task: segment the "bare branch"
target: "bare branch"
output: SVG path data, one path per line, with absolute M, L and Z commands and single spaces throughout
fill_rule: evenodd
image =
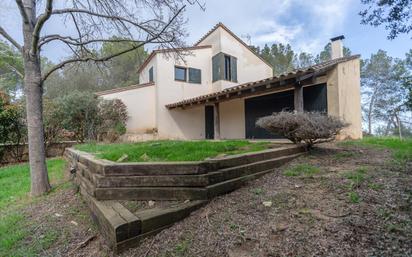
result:
M 18 68 L 13 65 L 9 63 L 6 63 L 7 66 L 12 70 L 22 79 L 24 78 L 24 77 L 23 73 L 18 70 Z
M 20 0 L 16 0 L 16 3 L 21 14 L 23 21 L 23 23 L 28 24 L 34 25 L 32 24 L 31 24 L 30 20 L 27 13 L 26 13 L 24 5 L 22 1 Z
M 44 24 L 50 17 L 52 13 L 53 1 L 54 0 L 47 0 L 46 4 L 45 11 L 43 14 L 38 17 L 37 21 L 33 30 L 33 39 L 32 43 L 31 50 L 33 54 L 37 54 L 36 53 L 38 49 L 38 44 L 40 37 L 40 32 Z
M 80 39 L 77 39 L 67 36 L 53 35 L 53 37 L 50 37 L 39 44 L 39 48 L 40 47 L 52 41 L 58 40 L 71 45 L 78 46 L 82 46 L 93 43 L 104 42 L 123 42 L 140 43 L 141 41 L 142 40 L 126 39 L 122 38 L 116 39 L 93 39 L 84 41 L 80 41 Z M 153 42 L 151 43 L 155 43 L 157 42 Z
M 82 45 L 82 42 L 83 36 L 80 29 L 78 25 L 75 17 L 73 13 L 70 13 L 71 16 L 74 24 L 78 33 L 79 38 L 80 48 L 83 53 L 84 49 L 84 45 Z
M 133 21 L 124 17 L 113 15 L 109 15 L 98 13 L 83 9 L 69 8 L 65 8 L 67 9 L 57 9 L 53 11 L 52 12 L 53 16 L 55 14 L 77 13 L 82 13 L 87 14 L 93 16 L 104 18 L 121 21 L 128 23 L 137 27 L 143 30 L 152 36 L 154 36 L 154 33 L 140 24 Z M 180 13 L 181 11 L 185 6 L 184 6 L 177 12 Z
M 1 35 L 5 38 L 14 46 L 21 52 L 22 50 L 22 46 L 18 43 L 0 26 L 0 35 Z
M 99 62 L 104 62 L 116 57 L 134 50 L 140 47 L 149 42 L 142 42 L 141 44 L 135 45 L 120 52 L 110 55 L 99 58 L 90 57 L 78 58 L 69 59 L 58 64 L 53 67 L 42 76 L 42 81 L 46 80 L 53 72 L 64 67 L 65 65 L 76 62 L 86 62 L 90 61 Z
M 197 4 L 203 12 L 204 11 L 206 10 L 205 3 L 200 3 L 199 0 L 187 0 L 188 3 L 192 5 Z
M 42 81 L 44 81 L 55 71 L 64 67 L 65 65 L 76 62 L 86 62 L 90 61 L 97 62 L 104 62 L 116 57 L 132 51 L 142 46 L 147 43 L 151 43 L 160 37 L 167 29 L 179 15 L 183 10 L 186 6 L 182 6 L 174 15 L 162 29 L 162 30 L 155 35 L 151 38 L 138 44 L 113 54 L 98 58 L 92 57 L 90 56 L 81 58 L 77 58 L 69 59 L 58 64 L 54 66 L 42 76 Z

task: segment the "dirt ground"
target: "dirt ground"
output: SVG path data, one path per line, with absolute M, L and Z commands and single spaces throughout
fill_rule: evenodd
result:
M 326 144 L 236 191 L 217 198 L 182 221 L 152 237 L 143 240 L 139 247 L 124 252 L 121 256 L 234 256 L 240 257 L 253 256 L 412 256 L 412 166 L 399 166 L 391 162 L 391 151 L 349 146 L 341 147 L 331 144 Z M 58 191 L 47 201 L 34 204 L 24 212 L 33 219 L 38 220 L 37 224 L 54 228 L 60 235 L 55 243 L 47 250 L 43 251 L 43 256 L 113 256 L 91 222 L 86 206 L 74 189 Z M 300 164 L 308 164 L 318 168 L 318 172 L 296 176 L 285 176 L 284 171 Z M 41 236 L 42 226 L 32 233 L 36 236 Z

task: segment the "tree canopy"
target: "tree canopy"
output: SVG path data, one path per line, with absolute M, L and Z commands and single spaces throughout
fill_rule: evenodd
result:
M 408 103 L 408 90 L 404 83 L 404 78 L 409 76 L 410 72 L 407 68 L 405 60 L 389 57 L 385 51 L 379 50 L 376 54 L 372 54 L 370 58 L 363 60 L 361 71 L 361 80 L 363 99 L 363 103 L 362 107 L 364 120 L 368 125 L 368 133 L 373 134 L 373 125 L 382 120 L 386 123 L 385 134 L 388 134 L 392 128 L 398 128 L 400 122 L 398 122 L 400 113 L 406 111 Z
M 292 69 L 307 67 L 313 65 L 317 63 L 323 62 L 331 59 L 331 43 L 326 44 L 321 52 L 314 57 L 311 53 L 303 52 L 297 52 L 293 50 L 290 44 L 275 43 L 270 46 L 266 43 L 263 48 L 253 46 L 252 49 L 257 53 L 272 66 L 274 75 L 278 75 L 287 72 L 294 70 Z M 351 52 L 349 48 L 345 47 L 343 49 L 344 56 L 350 56 Z
M 76 63 L 70 64 L 65 67 L 59 72 L 51 75 L 45 84 L 45 90 L 46 96 L 53 98 L 68 94 L 73 91 L 90 92 L 95 92 L 139 83 L 139 79 L 137 70 L 148 55 L 144 48 L 142 47 L 114 58 L 108 61 L 103 65 L 90 65 L 87 63 Z M 104 42 L 100 48 L 95 51 L 96 56 L 102 56 L 109 55 L 123 49 L 130 47 L 132 43 L 128 42 L 115 43 L 113 42 Z
M 366 8 L 359 13 L 362 18 L 362 24 L 368 24 L 373 26 L 377 26 L 384 25 L 385 29 L 389 31 L 388 39 L 392 39 L 396 38 L 400 34 L 409 34 L 412 30 L 412 0 L 361 0 L 362 3 L 367 6 Z
M 23 78 L 24 75 L 23 60 L 21 55 L 16 49 L 5 42 L 0 40 L 0 90 L 5 92 L 9 95 L 16 97 L 16 93 L 20 90 L 22 90 Z

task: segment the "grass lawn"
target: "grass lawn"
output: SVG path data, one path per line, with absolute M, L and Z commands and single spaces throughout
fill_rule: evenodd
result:
M 292 177 L 299 176 L 311 176 L 320 173 L 320 169 L 317 167 L 307 164 L 300 164 L 291 167 L 285 170 L 283 174 L 286 176 Z
M 391 137 L 366 137 L 361 140 L 343 142 L 342 145 L 352 145 L 365 146 L 372 147 L 385 148 L 393 150 L 393 156 L 396 161 L 401 162 L 408 162 L 412 161 L 412 138 L 408 138 L 401 140 L 399 138 Z
M 29 228 L 37 224 L 32 224 L 32 221 L 28 220 L 20 210 L 35 200 L 41 200 L 43 197 L 32 199 L 28 196 L 30 189 L 30 176 L 28 164 L 18 164 L 0 168 L 0 256 L 35 256 L 40 250 L 48 247 L 59 234 L 55 231 L 47 231 L 42 237 L 35 240 L 30 245 L 21 244 L 21 241 L 30 237 L 31 233 Z M 56 158 L 47 160 L 49 176 L 50 180 L 54 187 L 63 183 L 63 172 L 65 164 L 64 160 L 60 158 Z
M 20 203 L 24 202 L 29 199 L 28 194 L 30 190 L 30 173 L 29 168 L 27 163 L 23 164 L 12 165 L 0 168 L 0 210 L 2 210 L 10 204 L 16 205 L 16 203 Z M 65 160 L 58 158 L 54 159 L 47 160 L 47 165 L 48 169 L 49 177 L 52 184 L 56 184 L 60 183 L 63 179 L 63 171 L 65 164 Z
M 244 140 L 210 141 L 207 141 L 153 141 L 138 143 L 110 144 L 90 144 L 76 145 L 75 148 L 79 150 L 95 154 L 99 158 L 116 161 L 123 156 L 128 155 L 124 162 L 138 162 L 161 161 L 198 161 L 217 156 L 222 154 L 229 155 L 258 151 L 267 149 L 270 144 L 269 142 L 258 142 L 254 143 Z

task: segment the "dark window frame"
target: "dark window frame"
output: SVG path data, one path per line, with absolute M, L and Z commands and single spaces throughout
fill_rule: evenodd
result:
M 232 71 L 231 62 L 232 56 L 225 54 L 224 55 L 224 80 L 228 81 L 232 81 Z
M 149 82 L 154 82 L 154 72 L 153 65 L 150 69 L 149 67 Z
M 234 82 L 234 83 L 238 83 L 238 58 L 229 54 L 227 54 L 223 52 L 218 53 L 212 57 L 212 82 L 215 82 L 220 80 Z
M 189 67 L 188 70 L 188 81 L 187 81 L 188 83 L 197 84 L 202 84 L 202 73 L 201 69 L 193 68 Z M 199 79 L 198 81 L 191 79 L 190 73 L 191 74 L 190 70 L 194 70 L 199 72 Z
M 175 81 L 183 82 L 187 82 L 188 78 L 188 68 L 181 66 L 176 66 L 175 64 L 174 73 L 174 77 Z M 184 70 L 184 79 L 178 79 L 176 76 L 176 70 L 179 69 Z

